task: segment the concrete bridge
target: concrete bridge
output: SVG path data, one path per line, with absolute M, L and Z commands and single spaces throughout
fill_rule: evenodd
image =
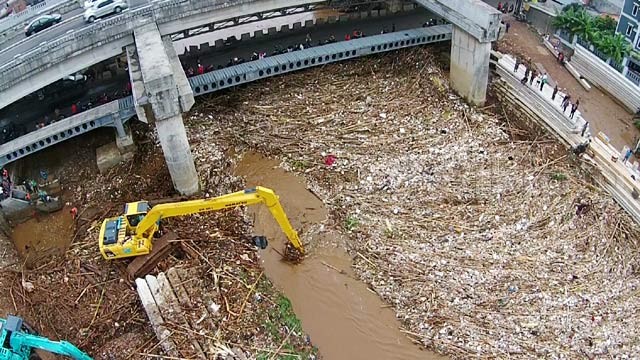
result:
M 99 62 L 121 54 L 124 47 L 134 44 L 134 30 L 148 23 L 155 23 L 161 36 L 184 34 L 189 34 L 191 29 L 215 28 L 214 24 L 252 15 L 260 19 L 260 14 L 300 7 L 329 2 L 325 0 L 188 0 L 166 0 L 153 2 L 80 29 L 71 28 L 67 33 L 52 39 L 45 37 L 46 31 L 23 44 L 22 49 L 30 43 L 31 47 L 19 53 L 10 48 L 0 52 L 3 64 L 0 68 L 0 109 L 39 89 L 60 79 L 64 75 L 74 73 Z M 474 102 L 483 102 L 486 82 L 481 80 L 488 71 L 488 54 L 490 42 L 496 39 L 499 26 L 499 13 L 479 0 L 415 0 L 421 5 L 445 18 L 455 25 L 452 53 L 452 69 L 456 69 L 452 82 L 463 96 Z
M 431 44 L 451 40 L 452 25 L 442 25 L 367 37 L 346 42 L 335 43 L 271 57 L 238 65 L 196 76 L 187 79 L 188 86 L 196 97 L 246 83 L 316 66 L 409 47 Z M 139 103 L 137 109 L 132 96 L 128 96 L 70 117 L 15 139 L 0 146 L 0 167 L 46 148 L 101 127 L 110 127 L 116 129 L 117 139 L 127 139 L 126 123 L 136 114 L 136 110 L 141 111 L 145 119 L 144 106 Z M 136 72 L 134 65 L 131 71 Z
M 236 17 L 323 2 L 319 0 L 234 0 L 230 2 L 203 0 L 165 0 L 146 5 L 64 36 L 18 56 L 0 67 L 0 108 L 5 106 L 30 93 L 59 79 L 61 75 L 75 72 L 119 54 L 126 47 L 133 95 L 132 102 L 135 113 L 141 121 L 155 123 L 168 167 L 176 190 L 184 195 L 198 192 L 198 178 L 182 120 L 182 113 L 190 109 L 194 102 L 193 92 L 202 93 L 304 67 L 304 61 L 309 66 L 391 49 L 444 40 L 442 36 L 427 33 L 408 35 L 411 39 L 402 39 L 401 31 L 398 40 L 376 37 L 379 44 L 366 43 L 362 40 L 322 48 L 332 54 L 317 53 L 318 47 L 305 50 L 308 59 L 286 59 L 287 54 L 262 60 L 263 68 L 256 65 L 243 68 L 227 68 L 188 82 L 171 41 L 171 35 Z M 479 0 L 415 0 L 420 4 L 454 24 L 446 29 L 452 42 L 451 59 L 451 79 L 453 87 L 470 102 L 479 104 L 485 102 L 491 44 L 498 36 L 500 13 Z M 65 138 L 94 127 L 98 118 L 103 126 L 111 123 L 117 130 L 117 144 L 125 150 L 133 145 L 132 137 L 128 133 L 120 114 L 128 114 L 128 100 L 122 100 L 105 107 L 96 109 L 87 114 L 87 119 L 61 123 L 52 128 L 60 133 L 25 135 L 26 144 L 7 144 L 1 148 L 3 161 L 11 161 L 53 142 L 56 137 Z

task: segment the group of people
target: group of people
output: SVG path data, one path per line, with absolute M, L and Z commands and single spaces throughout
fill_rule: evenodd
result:
M 525 75 L 521 80 L 522 85 L 530 84 L 528 85 L 533 86 L 533 82 L 536 81 L 536 87 L 542 92 L 545 86 L 548 82 L 548 75 L 545 73 L 538 74 L 536 70 L 532 67 L 531 58 L 526 61 Z M 571 95 L 566 92 L 566 88 L 564 91 L 565 95 L 562 100 L 561 107 L 564 115 L 565 114 L 570 105 L 569 119 L 573 119 L 575 114 L 578 109 L 580 102 L 579 98 L 575 102 L 571 102 Z M 517 56 L 515 60 L 514 72 L 516 74 L 522 62 Z M 559 91 L 558 85 L 556 83 L 552 93 L 551 100 L 554 101 Z M 586 127 L 582 132 L 583 136 L 586 130 Z
M 122 92 L 117 91 L 112 95 L 105 93 L 99 96 L 90 97 L 88 101 L 84 102 L 78 101 L 73 103 L 69 106 L 69 110 L 66 114 L 56 107 L 53 114 L 47 114 L 35 124 L 35 129 L 37 130 L 61 120 L 68 116 L 72 116 L 98 106 L 106 104 L 117 99 L 131 94 L 131 85 L 130 81 Z
M 2 181 L 0 189 L 0 199 L 4 199 L 10 196 L 11 192 L 12 182 L 10 177 L 9 176 L 7 168 L 3 168 L 2 171 Z
M 302 50 L 315 46 L 319 46 L 338 42 L 334 35 L 331 35 L 328 39 L 318 40 L 317 45 L 313 45 L 311 34 L 307 34 L 303 43 L 291 44 L 286 47 L 283 47 L 276 45 L 273 52 L 269 55 L 265 52 L 261 51 L 254 51 L 251 56 L 249 61 L 253 61 L 263 59 L 268 56 L 273 56 L 286 53 Z M 199 75 L 210 72 L 214 70 L 241 64 L 247 61 L 244 57 L 234 57 L 229 60 L 225 66 L 221 65 L 215 66 L 210 64 L 205 66 L 200 59 L 197 59 L 195 66 L 183 65 L 183 69 L 188 77 Z M 354 30 L 354 31 L 345 35 L 345 41 L 346 41 L 363 37 L 366 35 L 360 30 Z M 392 31 L 395 31 L 395 23 L 392 26 Z M 386 27 L 383 31 L 386 31 Z

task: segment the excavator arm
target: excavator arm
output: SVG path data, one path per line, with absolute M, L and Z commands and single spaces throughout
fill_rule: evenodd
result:
M 10 315 L 5 319 L 0 319 L 0 360 L 27 360 L 31 358 L 33 350 L 37 349 L 46 351 L 52 353 L 62 355 L 78 360 L 92 360 L 92 358 L 72 344 L 66 341 L 53 341 L 30 332 L 34 331 L 24 323 L 22 318 Z
M 214 198 L 162 204 L 156 205 L 150 209 L 141 221 L 136 225 L 136 238 L 145 238 L 150 236 L 149 232 L 155 231 L 157 222 L 162 219 L 171 217 L 188 215 L 225 209 L 264 203 L 287 237 L 292 246 L 301 253 L 304 253 L 304 249 L 297 233 L 290 223 L 279 201 L 279 197 L 270 189 L 258 186 L 257 187 L 220 196 Z
M 13 348 L 34 349 L 38 349 L 57 354 L 62 355 L 78 360 L 92 360 L 92 358 L 72 344 L 66 341 L 54 341 L 35 335 L 20 333 L 15 333 L 11 335 L 10 343 Z

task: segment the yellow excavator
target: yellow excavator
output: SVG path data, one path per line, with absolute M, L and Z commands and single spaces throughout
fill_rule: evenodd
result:
M 160 223 L 162 219 L 178 216 L 188 215 L 262 203 L 266 205 L 277 222 L 289 240 L 287 250 L 295 252 L 300 259 L 304 253 L 304 249 L 296 231 L 291 225 L 279 201 L 279 197 L 269 188 L 257 187 L 213 198 L 161 204 L 151 207 L 147 201 L 141 201 L 126 204 L 124 215 L 105 219 L 102 224 L 99 236 L 99 245 L 100 251 L 105 259 L 114 259 L 149 254 L 152 249 L 154 235 L 160 234 Z M 267 245 L 266 238 L 262 236 L 254 237 L 255 245 L 264 249 Z

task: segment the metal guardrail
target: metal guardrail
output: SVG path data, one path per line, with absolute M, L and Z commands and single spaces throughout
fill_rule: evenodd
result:
M 330 44 L 273 56 L 260 60 L 233 66 L 189 78 L 189 82 L 196 96 L 213 92 L 268 77 L 312 67 L 387 51 L 451 40 L 452 28 L 451 24 L 431 27 L 416 29 L 368 37 Z
M 49 66 L 67 58 L 68 54 L 61 52 L 67 43 L 73 43 L 76 47 L 73 52 L 77 53 L 87 51 L 96 43 L 105 43 L 113 41 L 132 35 L 135 26 L 146 19 L 161 24 L 191 16 L 239 5 L 254 3 L 257 0 L 234 0 L 230 1 L 220 0 L 162 0 L 125 12 L 120 15 L 105 19 L 65 35 L 55 40 L 44 43 L 24 54 L 20 54 L 5 64 L 0 65 L 0 90 L 5 90 L 22 80 L 30 73 L 40 68 Z M 56 59 L 46 64 L 41 64 L 37 59 L 42 59 L 53 54 L 58 54 Z M 25 65 L 29 68 L 21 74 L 14 69 Z M 310 4 L 319 0 L 309 0 Z
M 0 20 L 0 33 L 1 33 L 21 23 L 28 21 L 47 10 L 60 4 L 61 3 L 69 1 L 76 1 L 74 0 L 46 0 L 32 6 L 29 6 L 24 10 L 20 12 L 12 14 L 5 18 Z
M 374 54 L 387 52 L 409 47 L 425 45 L 450 40 L 452 35 L 452 25 L 442 25 L 373 36 L 314 47 L 289 53 L 273 56 L 195 76 L 188 79 L 195 96 L 202 95 L 246 83 L 294 71 Z M 8 163 L 58 143 L 83 134 L 99 127 L 114 126 L 116 121 L 126 122 L 136 114 L 132 96 L 128 96 L 70 117 L 15 139 L 0 146 L 0 167 Z
M 640 86 L 640 74 L 635 72 L 631 70 L 628 70 L 626 77 L 638 86 Z
M 69 117 L 8 142 L 0 146 L 0 164 L 3 165 L 21 158 L 48 147 L 98 128 L 106 126 L 115 126 L 115 121 L 120 121 L 125 122 L 135 115 L 132 96 L 128 96 L 97 107 L 76 115 Z

